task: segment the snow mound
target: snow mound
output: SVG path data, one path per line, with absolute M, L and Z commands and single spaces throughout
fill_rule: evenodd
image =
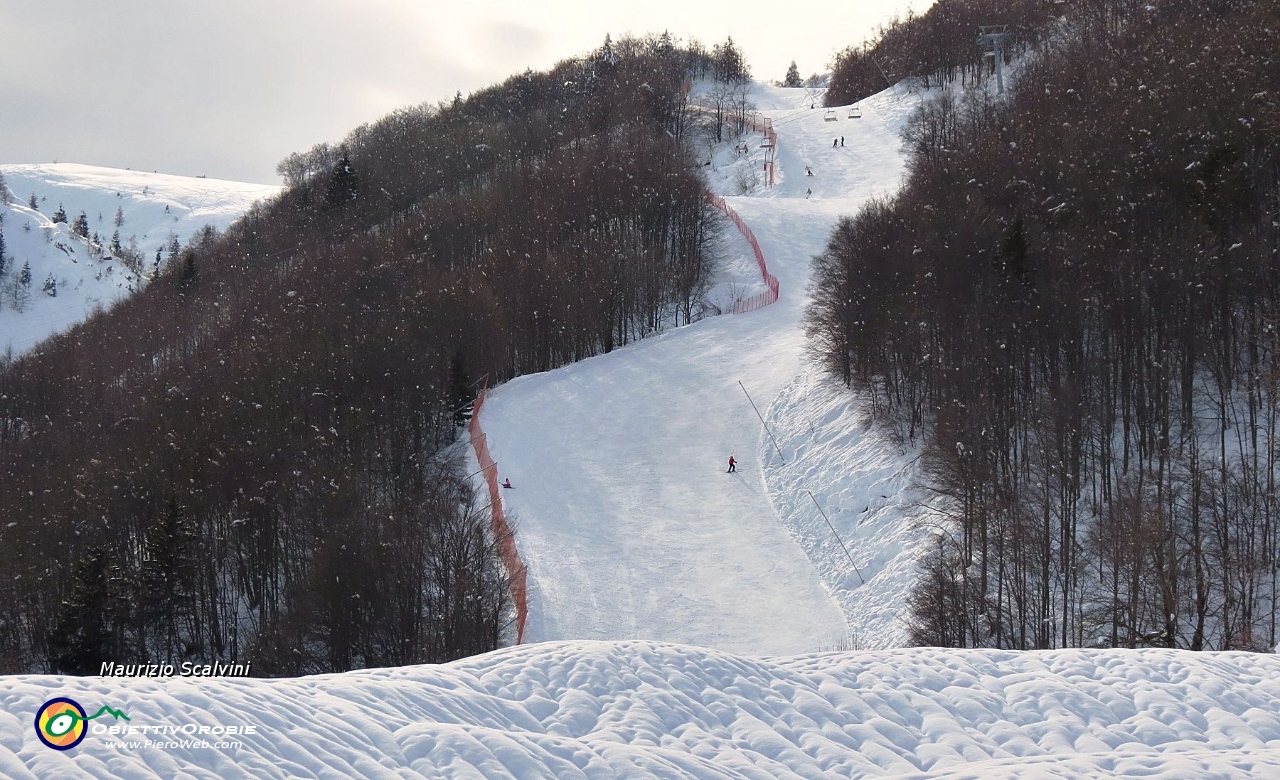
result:
M 927 496 L 912 487 L 919 471 L 919 449 L 890 439 L 888 433 L 868 419 L 868 405 L 843 384 L 812 365 L 778 395 L 765 416 L 787 462 L 768 457 L 764 477 L 773 506 L 815 566 L 828 590 L 834 594 L 849 622 L 851 648 L 882 649 L 907 644 L 906 626 L 903 620 L 910 591 L 918 577 L 917 562 L 929 540 L 929 532 L 941 526 L 944 519 L 927 505 Z
M 1005 778 L 1158 775 L 1230 777 L 1276 776 L 1280 762 L 1280 658 L 1257 654 L 1143 650 L 1014 652 L 917 649 L 758 659 L 691 647 L 647 642 L 565 642 L 521 646 L 440 666 L 421 666 L 282 680 L 224 680 L 13 677 L 0 679 L 0 774 L 10 777 L 192 778 L 361 777 L 607 778 L 628 777 L 776 778 L 861 777 Z M 114 743 L 139 737 L 91 733 L 76 747 L 63 753 L 40 745 L 32 723 L 38 707 L 55 695 L 73 698 L 91 713 L 104 704 L 125 712 L 134 728 L 193 724 L 256 727 L 239 748 L 119 747 Z

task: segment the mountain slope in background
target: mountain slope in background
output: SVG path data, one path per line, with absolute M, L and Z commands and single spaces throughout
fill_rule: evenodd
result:
M 61 163 L 0 166 L 13 201 L 0 209 L 8 259 L 0 283 L 0 353 L 10 350 L 16 357 L 49 336 L 67 329 L 101 307 L 105 308 L 142 286 L 154 271 L 157 251 L 164 261 L 173 237 L 183 246 L 207 225 L 222 231 L 257 201 L 280 191 L 274 186 Z M 25 262 L 31 269 L 31 283 L 25 295 L 14 296 L 13 285 Z M 72 225 L 82 211 L 87 217 L 90 241 L 73 234 Z M 122 262 L 125 252 L 131 249 L 141 257 L 141 273 Z M 69 222 L 54 225 L 52 217 L 61 205 Z M 113 256 L 110 239 L 117 231 L 122 252 Z M 51 297 L 44 286 L 52 277 L 57 293 Z M 93 234 L 98 236 L 101 252 L 90 245 Z M 36 195 L 38 209 L 29 208 L 29 198 Z M 118 211 L 123 220 L 115 225 Z

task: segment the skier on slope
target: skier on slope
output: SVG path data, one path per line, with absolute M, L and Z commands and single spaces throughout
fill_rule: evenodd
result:
M 731 455 L 728 461 L 728 473 L 732 473 L 736 472 L 736 463 L 735 458 Z
M 509 478 L 508 478 L 504 480 L 502 487 L 506 489 L 512 488 L 513 487 L 511 483 Z

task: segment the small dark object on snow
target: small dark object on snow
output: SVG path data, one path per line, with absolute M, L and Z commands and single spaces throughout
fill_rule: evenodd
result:
M 504 488 L 508 488 L 508 489 L 513 487 L 509 479 L 510 478 L 508 478 L 504 480 L 502 487 Z
M 733 456 L 731 455 L 728 461 L 728 473 L 732 473 L 736 472 L 736 462 Z

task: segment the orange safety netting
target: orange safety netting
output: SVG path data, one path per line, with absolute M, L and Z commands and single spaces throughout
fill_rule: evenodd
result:
M 735 314 L 753 311 L 776 301 L 779 296 L 779 281 L 768 270 L 766 262 L 757 240 L 751 230 L 734 210 L 721 197 L 708 193 L 707 197 L 712 204 L 728 216 L 747 240 L 751 247 L 760 269 L 762 277 L 768 288 L 765 292 L 745 299 L 735 299 L 732 310 Z
M 518 553 L 513 532 L 506 520 L 502 502 L 497 466 L 489 452 L 487 441 L 479 423 L 479 414 L 487 393 L 487 388 L 482 390 L 475 402 L 469 428 L 471 443 L 489 489 L 491 513 L 491 528 L 508 575 L 509 583 L 516 608 L 517 644 L 522 643 L 527 616 L 527 601 L 526 588 L 527 570 Z

